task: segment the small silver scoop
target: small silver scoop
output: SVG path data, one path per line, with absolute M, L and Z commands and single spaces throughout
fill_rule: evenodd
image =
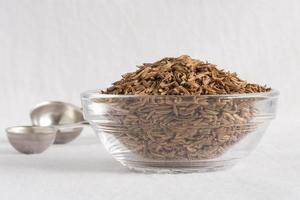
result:
M 51 126 L 58 129 L 55 140 L 54 144 L 64 144 L 69 142 L 73 140 L 80 135 L 81 131 L 83 130 L 83 126 L 88 125 L 88 122 L 84 121 L 82 112 L 80 108 L 72 104 L 63 102 L 55 101 L 47 101 L 39 104 L 33 108 L 30 114 L 31 121 L 34 126 L 44 126 L 48 127 Z
M 52 127 L 45 127 L 23 126 L 18 126 L 16 127 L 11 127 L 6 129 L 8 139 L 11 145 L 18 151 L 22 153 L 29 154 L 36 154 L 41 153 L 47 149 L 50 145 L 52 145 L 55 139 L 56 135 L 56 129 Z

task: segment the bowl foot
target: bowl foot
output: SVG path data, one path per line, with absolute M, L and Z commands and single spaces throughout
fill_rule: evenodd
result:
M 231 159 L 233 160 L 213 161 L 189 161 L 185 162 L 165 161 L 167 162 L 162 161 L 158 162 L 148 161 L 136 161 L 120 160 L 121 164 L 125 166 L 134 171 L 146 173 L 167 173 L 171 174 L 182 173 L 199 173 L 208 172 L 219 171 L 228 169 L 232 167 L 236 164 L 237 160 L 238 159 Z

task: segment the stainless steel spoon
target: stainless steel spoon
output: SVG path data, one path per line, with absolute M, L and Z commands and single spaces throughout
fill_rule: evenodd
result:
M 18 151 L 22 153 L 29 154 L 34 154 L 41 153 L 47 149 L 50 145 L 52 145 L 55 139 L 57 130 L 56 129 L 52 127 L 24 126 L 19 126 L 15 127 L 11 127 L 6 129 L 8 139 L 11 145 Z
M 47 101 L 39 104 L 34 107 L 30 113 L 30 117 L 33 125 L 38 126 L 50 126 L 58 129 L 55 140 L 54 144 L 64 144 L 69 142 L 73 140 L 80 135 L 81 131 L 83 130 L 83 126 L 87 125 L 89 123 L 84 120 L 82 112 L 80 108 L 72 104 L 64 102 L 56 101 Z

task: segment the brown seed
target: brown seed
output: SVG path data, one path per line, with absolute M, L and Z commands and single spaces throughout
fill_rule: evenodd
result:
M 153 63 L 147 63 L 139 66 L 137 71 L 123 75 L 121 80 L 117 81 L 109 88 L 100 92 L 106 94 L 131 95 L 140 95 L 136 98 L 115 98 L 95 99 L 96 102 L 108 104 L 107 118 L 111 123 L 99 124 L 125 148 L 147 159 L 170 160 L 188 160 L 211 159 L 221 155 L 245 136 L 256 129 L 256 124 L 250 122 L 257 113 L 254 104 L 256 99 L 246 99 L 246 100 L 212 97 L 208 95 L 267 92 L 271 90 L 267 87 L 249 83 L 239 78 L 236 73 L 226 72 L 207 62 L 193 59 L 186 55 L 175 58 L 165 58 Z

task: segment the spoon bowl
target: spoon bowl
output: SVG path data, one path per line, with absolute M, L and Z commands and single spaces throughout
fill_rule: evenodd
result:
M 55 128 L 51 127 L 47 127 L 27 126 L 17 126 L 15 127 L 11 127 L 6 129 L 8 139 L 11 145 L 19 152 L 26 154 L 36 154 L 44 152 L 50 145 L 52 145 L 55 139 L 57 130 Z
M 84 121 L 82 112 L 80 108 L 72 104 L 64 102 L 54 101 L 47 101 L 39 104 L 33 108 L 30 114 L 30 117 L 33 125 L 38 126 L 52 126 L 58 129 L 55 140 L 54 144 L 64 144 L 70 142 L 79 136 L 83 128 L 79 127 L 59 128 L 59 126 L 70 124 L 78 123 Z

